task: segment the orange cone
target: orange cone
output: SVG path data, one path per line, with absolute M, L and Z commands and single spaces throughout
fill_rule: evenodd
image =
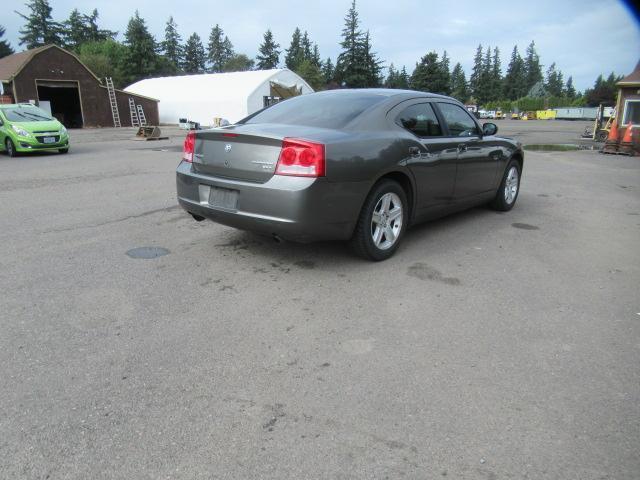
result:
M 620 145 L 618 153 L 620 154 L 634 156 L 633 139 L 633 132 L 634 125 L 629 124 L 626 128 L 622 141 Z
M 618 130 L 617 121 L 614 121 L 611 126 L 611 128 L 607 139 L 600 153 L 614 154 L 618 153 L 618 142 L 619 134 Z

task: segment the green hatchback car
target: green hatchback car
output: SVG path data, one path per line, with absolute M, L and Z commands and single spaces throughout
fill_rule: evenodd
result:
M 69 148 L 69 136 L 66 128 L 57 120 L 38 107 L 30 104 L 0 104 L 0 150 L 4 150 L 9 156 L 13 157 L 20 153 L 27 152 L 56 150 L 61 153 L 67 153 Z

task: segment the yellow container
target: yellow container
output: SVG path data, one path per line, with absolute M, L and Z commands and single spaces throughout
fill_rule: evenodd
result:
M 556 117 L 556 111 L 554 110 L 548 109 L 550 110 L 540 110 L 536 111 L 536 118 L 540 120 L 544 120 L 555 119 Z

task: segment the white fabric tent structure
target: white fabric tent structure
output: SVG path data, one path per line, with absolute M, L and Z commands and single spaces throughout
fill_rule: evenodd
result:
M 265 106 L 265 97 L 277 96 L 282 97 L 282 93 L 306 94 L 313 93 L 313 89 L 297 74 L 287 69 L 275 69 L 253 71 L 190 75 L 154 78 L 139 81 L 127 87 L 124 91 L 159 99 L 159 123 L 170 124 L 177 124 L 180 117 L 206 125 L 212 125 L 214 118 L 221 117 L 233 123 L 258 110 Z

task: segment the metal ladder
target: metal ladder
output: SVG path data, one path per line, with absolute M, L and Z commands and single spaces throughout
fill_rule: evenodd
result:
M 121 127 L 121 125 L 118 107 L 117 100 L 113 83 L 111 77 L 105 77 L 106 84 L 108 92 L 112 113 L 114 127 Z
M 146 118 L 144 113 L 142 105 L 138 104 L 137 106 L 137 110 L 140 123 L 140 126 L 146 126 L 147 124 Z
M 134 100 L 130 96 L 128 100 L 129 104 L 131 121 L 131 126 L 134 127 L 139 127 L 140 123 L 138 115 L 136 111 L 136 106 Z

